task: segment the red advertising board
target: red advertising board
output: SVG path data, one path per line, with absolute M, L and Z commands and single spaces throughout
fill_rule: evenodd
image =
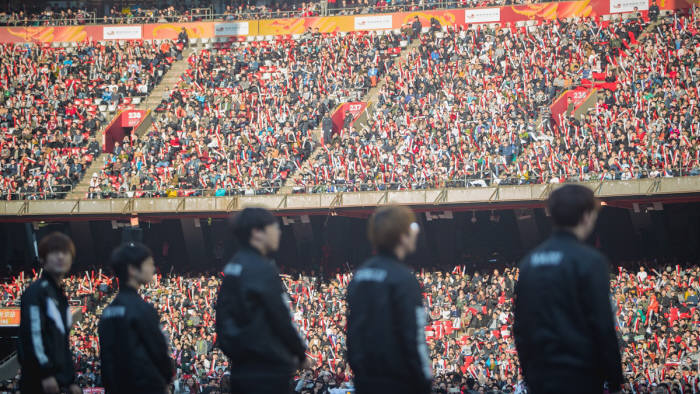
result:
M 430 26 L 430 19 L 435 18 L 443 26 L 461 26 L 478 23 L 499 23 L 503 26 L 522 21 L 541 21 L 577 17 L 585 17 L 596 18 L 607 14 L 637 11 L 646 12 L 646 0 L 579 0 L 507 6 L 401 12 L 389 14 L 355 15 L 258 20 L 252 21 L 218 22 L 163 23 L 136 25 L 39 26 L 35 27 L 0 27 L 0 42 L 78 42 L 108 40 L 134 40 L 175 39 L 180 31 L 184 28 L 192 39 L 221 37 L 222 36 L 256 36 L 301 34 L 311 28 L 318 28 L 321 33 L 398 29 L 418 17 L 423 26 Z M 698 4 L 700 0 L 660 0 L 656 2 L 662 10 L 686 9 Z

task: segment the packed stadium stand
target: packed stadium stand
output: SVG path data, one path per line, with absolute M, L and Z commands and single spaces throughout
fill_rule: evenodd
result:
M 4 92 L 0 99 L 0 166 L 2 170 L 2 187 L 0 193 L 1 199 L 40 199 L 63 198 L 80 179 L 86 167 L 102 152 L 95 135 L 110 121 L 102 114 L 130 104 L 132 99 L 139 100 L 150 92 L 183 48 L 172 42 L 164 42 L 158 46 L 137 42 L 79 44 L 70 48 L 8 44 L 0 44 L 0 83 Z
M 282 38 L 272 42 L 223 44 L 211 50 L 200 50 L 188 59 L 190 67 L 181 78 L 181 82 L 155 110 L 156 120 L 151 130 L 141 139 L 128 139 L 107 158 L 102 178 L 97 177 L 91 186 L 90 197 L 142 196 L 203 195 L 202 190 L 216 190 L 216 196 L 244 193 L 246 189 L 261 193 L 275 193 L 290 174 L 295 171 L 314 149 L 311 131 L 319 125 L 321 119 L 340 102 L 362 97 L 386 68 L 392 66 L 391 50 L 399 46 L 401 36 L 378 36 L 374 33 L 326 34 L 308 33 L 298 39 Z
M 154 126 L 141 138 L 129 137 L 107 157 L 102 177 L 96 177 L 89 193 L 90 198 L 137 196 L 203 195 L 204 190 L 220 195 L 242 194 L 249 190 L 264 194 L 277 192 L 290 174 L 296 171 L 309 156 L 316 145 L 311 135 L 322 119 L 337 103 L 360 98 L 373 86 L 386 69 L 392 67 L 392 55 L 405 37 L 361 32 L 344 35 L 309 33 L 297 39 L 281 37 L 272 42 L 224 43 L 210 50 L 204 49 L 192 54 L 188 60 L 189 66 L 178 85 L 156 109 Z
M 62 199 L 81 184 L 80 199 L 196 197 L 456 188 L 700 176 L 700 22 L 698 10 L 659 16 L 658 8 L 617 18 L 608 15 L 503 23 L 441 25 L 437 18 L 426 24 L 410 16 L 400 29 L 320 33 L 317 26 L 304 26 L 303 34 L 204 38 L 190 40 L 179 26 L 169 39 L 133 39 L 55 43 L 0 43 L 0 200 Z M 458 221 L 472 228 L 442 234 L 422 261 L 480 261 L 472 265 L 415 266 L 429 312 L 428 337 L 437 393 L 453 388 L 516 393 L 522 381 L 512 337 L 512 291 L 518 274 L 515 263 L 525 252 L 526 242 L 516 245 L 501 234 L 515 228 L 523 234 L 535 204 L 527 200 L 507 214 L 462 207 Z M 628 393 L 664 388 L 685 393 L 700 391 L 698 335 L 700 278 L 697 257 L 697 208 L 667 219 L 660 202 L 612 201 L 626 214 L 607 219 L 600 227 L 628 226 L 619 235 L 628 239 L 615 253 L 611 283 L 616 303 Z M 178 220 L 154 214 L 140 223 L 159 233 L 147 242 L 156 252 L 160 273 L 141 294 L 157 307 L 172 344 L 178 367 L 174 393 L 227 391 L 227 360 L 215 346 L 213 306 L 229 244 L 215 238 L 212 215 Z M 348 239 L 364 232 L 364 223 L 344 232 L 331 229 L 337 212 L 331 206 L 323 222 L 312 218 L 313 230 L 303 228 L 305 219 L 283 217 L 293 229 L 298 254 L 287 258 L 304 264 L 281 268 L 297 323 L 308 340 L 313 367 L 297 373 L 296 393 L 317 393 L 351 385 L 352 373 L 345 362 L 345 290 L 364 246 Z M 517 0 L 406 3 L 401 1 L 338 0 L 318 2 L 277 2 L 267 6 L 228 1 L 223 13 L 212 12 L 209 1 L 184 1 L 162 7 L 112 8 L 101 17 L 88 8 L 10 10 L 0 16 L 0 24 L 15 27 L 81 27 L 102 23 L 125 25 L 340 15 L 531 3 Z M 91 248 L 90 268 L 67 279 L 66 289 L 80 316 L 71 337 L 81 387 L 101 387 L 96 329 L 102 308 L 110 301 L 118 285 L 101 266 L 113 245 L 124 219 L 139 227 L 139 218 L 128 216 L 79 223 L 71 217 L 70 231 L 96 234 L 78 246 L 82 253 Z M 34 237 L 19 243 L 17 236 L 43 232 L 44 218 L 32 217 L 20 225 L 0 222 L 2 274 L 15 275 L 1 283 L 2 307 L 14 307 L 36 272 L 16 275 L 20 261 L 30 261 Z M 131 131 L 108 150 L 101 137 L 122 111 L 134 108 L 140 101 L 151 123 Z M 369 104 L 356 118 L 330 119 L 342 104 L 359 102 Z M 310 247 L 307 237 L 341 237 L 345 249 Z M 457 225 L 437 222 L 452 215 L 442 211 L 421 222 L 428 234 L 440 225 L 453 230 Z M 179 65 L 185 70 L 172 86 L 164 81 L 165 72 Z M 477 258 L 465 254 L 486 244 L 487 237 L 498 245 Z M 464 234 L 459 251 L 449 252 L 442 245 Z M 330 271 L 322 263 L 333 253 L 344 260 Z M 586 101 L 566 102 L 573 90 L 584 90 Z M 214 264 L 203 264 L 192 250 L 194 243 Z M 656 260 L 643 255 L 653 248 L 670 257 Z M 16 390 L 16 379 L 0 383 L 0 390 Z M 604 250 L 611 233 L 594 240 Z M 360 218 L 367 213 L 354 210 L 347 217 Z M 691 252 L 677 258 L 675 252 L 684 248 Z
M 588 167 L 597 169 L 605 179 L 632 179 L 646 177 L 700 175 L 700 141 L 699 137 L 700 115 L 697 110 L 700 88 L 700 70 L 698 66 L 698 22 L 692 23 L 681 18 L 668 18 L 651 28 L 639 41 L 636 46 L 627 50 L 618 46 L 620 56 L 611 60 L 618 66 L 614 72 L 604 73 L 605 68 L 589 69 L 588 78 L 598 82 L 584 81 L 588 83 L 604 83 L 613 88 L 598 96 L 597 104 L 579 119 L 564 118 L 564 127 L 569 130 L 574 129 L 576 139 L 589 138 L 582 152 L 595 150 L 597 160 L 591 160 L 579 153 L 578 161 L 589 161 Z
M 585 47 L 568 45 L 575 40 L 585 43 L 593 41 L 590 31 L 572 20 L 540 25 L 534 30 L 480 28 L 467 30 L 433 31 L 419 35 L 420 44 L 405 61 L 393 68 L 378 96 L 377 108 L 367 126 L 359 130 L 344 130 L 337 134 L 318 162 L 308 164 L 300 182 L 315 185 L 332 185 L 331 190 L 349 190 L 414 189 L 448 186 L 469 186 L 488 182 L 533 182 L 549 180 L 546 161 L 539 165 L 540 174 L 533 173 L 532 157 L 523 156 L 533 150 L 546 149 L 537 131 L 542 129 L 536 123 L 540 107 L 549 104 L 563 89 L 565 85 L 578 82 L 577 71 L 570 67 L 583 61 Z M 596 30 L 601 27 L 591 20 L 590 28 Z
M 514 392 L 519 385 L 518 364 L 512 333 L 511 301 L 518 269 L 468 272 L 460 265 L 451 270 L 419 271 L 417 276 L 424 290 L 424 302 L 430 311 L 426 331 L 435 379 L 434 388 L 444 390 L 453 387 L 466 387 L 493 392 Z M 620 267 L 611 280 L 622 338 L 624 371 L 628 379 L 626 392 L 641 392 L 651 386 L 679 387 L 685 392 L 692 392 L 699 378 L 693 357 L 699 350 L 696 326 L 700 313 L 697 309 L 700 271 L 696 262 L 687 267 L 641 262 L 626 263 L 630 269 Z M 142 291 L 142 295 L 159 310 L 166 331 L 171 338 L 178 370 L 174 393 L 197 393 L 226 388 L 227 360 L 214 345 L 214 302 L 220 282 L 219 274 L 185 275 L 157 275 L 155 282 Z M 308 341 L 312 368 L 298 373 L 296 393 L 324 393 L 331 388 L 349 387 L 353 375 L 345 362 L 346 342 L 344 332 L 346 307 L 344 295 L 352 274 L 340 272 L 323 280 L 314 275 L 298 273 L 282 275 L 295 311 L 294 320 Z M 72 298 L 90 300 L 84 305 L 82 317 L 71 336 L 81 387 L 99 387 L 101 383 L 99 371 L 98 344 L 95 332 L 100 310 L 109 300 L 114 287 L 113 279 L 100 271 L 67 278 L 67 290 Z M 20 292 L 33 278 L 14 278 L 2 287 L 3 306 L 15 305 Z
M 264 194 L 279 192 L 283 185 L 291 186 L 291 192 L 322 192 L 440 188 L 599 180 L 623 180 L 700 174 L 697 96 L 697 71 L 691 68 L 697 60 L 698 20 L 668 18 L 653 26 L 640 17 L 622 21 L 558 20 L 529 27 L 431 29 L 428 33 L 406 28 L 400 35 L 307 33 L 301 37 L 249 43 L 229 42 L 198 51 L 188 59 L 190 66 L 178 85 L 156 110 L 154 127 L 144 137 L 133 136 L 105 158 L 104 172 L 90 181 L 89 198 L 211 195 Z M 311 133 L 338 103 L 362 100 L 373 87 L 376 101 L 365 123 L 347 124 L 325 142 Z M 598 102 L 578 118 L 571 106 L 561 114 L 549 116 L 549 107 L 566 88 L 595 85 Z M 645 27 L 651 30 L 637 41 Z M 394 56 L 404 47 L 401 59 Z
M 97 9 L 88 6 L 80 7 L 53 7 L 42 4 L 35 6 L 28 6 L 24 4 L 5 10 L 0 9 L 0 25 L 17 26 L 45 26 L 82 25 L 92 23 L 117 24 L 184 22 L 191 22 L 207 20 L 254 20 L 276 18 L 307 17 L 323 15 L 350 15 L 415 11 L 448 8 L 500 6 L 518 4 L 530 4 L 530 0 L 479 0 L 421 1 L 351 0 L 305 1 L 294 0 L 254 3 L 237 0 L 228 2 L 220 12 L 216 12 L 210 0 L 182 0 L 163 2 L 150 2 L 155 4 L 126 7 L 112 7 L 102 16 L 98 16 Z M 145 1 L 139 4 L 149 3 Z

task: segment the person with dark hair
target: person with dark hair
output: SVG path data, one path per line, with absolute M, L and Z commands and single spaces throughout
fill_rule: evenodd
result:
M 72 316 L 62 284 L 65 275 L 70 271 L 75 254 L 75 247 L 70 237 L 55 231 L 43 238 L 38 245 L 39 257 L 43 271 L 40 278 L 29 286 L 22 295 L 18 347 L 18 358 L 22 370 L 20 384 L 20 393 L 55 394 L 62 392 L 77 394 L 83 392 L 75 383 L 74 363 L 69 343 L 69 337 L 72 320 Z
M 548 209 L 555 229 L 553 235 L 520 262 L 520 274 L 515 288 L 514 305 L 514 337 L 525 382 L 531 393 L 579 393 L 583 394 L 602 393 L 605 382 L 611 393 L 620 392 L 623 381 L 620 351 L 615 329 L 615 321 L 609 285 L 609 264 L 606 258 L 596 250 L 583 244 L 595 227 L 600 205 L 590 188 L 578 185 L 568 185 L 553 191 L 548 201 Z
M 655 0 L 652 0 L 651 4 L 649 7 L 648 11 L 648 15 L 649 19 L 652 23 L 657 21 L 660 11 L 660 10 Z
M 296 369 L 307 366 L 306 355 L 306 343 L 292 321 L 291 301 L 282 283 L 276 266 L 269 256 L 278 250 L 281 232 L 278 221 L 269 211 L 261 208 L 246 208 L 233 218 L 232 231 L 241 248 L 223 270 L 224 276 L 216 304 L 216 321 L 217 345 L 230 360 L 231 368 L 230 384 L 232 392 L 238 394 L 282 394 L 291 392 L 292 377 Z
M 107 393 L 132 393 L 136 394 L 157 393 L 165 393 L 174 376 L 174 363 L 170 356 L 168 342 L 159 324 L 160 319 L 155 308 L 138 294 L 138 289 L 153 280 L 155 268 L 151 250 L 141 243 L 129 242 L 118 247 L 111 255 L 112 268 L 120 286 L 119 292 L 110 305 L 103 311 L 98 328 L 102 374 L 102 378 Z
M 431 392 L 432 371 L 425 336 L 426 313 L 420 286 L 413 272 L 402 263 L 407 256 L 415 251 L 419 227 L 414 214 L 408 207 L 392 207 L 378 208 L 370 218 L 368 226 L 369 239 L 377 254 L 364 263 L 355 273 L 349 285 L 347 296 L 348 310 L 347 323 L 348 361 L 355 375 L 354 383 L 357 393 L 386 393 L 393 392 L 422 394 Z

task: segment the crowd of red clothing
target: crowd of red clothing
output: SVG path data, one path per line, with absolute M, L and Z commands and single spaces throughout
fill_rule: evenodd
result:
M 450 271 L 420 271 L 416 273 L 424 292 L 424 302 L 429 318 L 425 331 L 432 360 L 436 390 L 469 387 L 502 392 L 514 392 L 522 387 L 515 346 L 511 333 L 513 292 L 518 273 L 516 268 L 486 272 L 469 272 L 461 265 Z M 615 303 L 626 381 L 625 392 L 647 392 L 655 386 L 676 387 L 688 393 L 700 389 L 698 372 L 700 312 L 697 308 L 700 291 L 700 268 L 696 265 L 669 265 L 652 262 L 634 262 L 611 270 L 611 291 Z M 171 339 L 173 355 L 178 365 L 175 392 L 200 392 L 221 387 L 229 367 L 226 358 L 215 348 L 214 305 L 220 281 L 219 275 L 157 275 L 154 281 L 140 292 L 160 313 L 164 330 Z M 290 297 L 294 321 L 309 343 L 308 357 L 312 360 L 312 369 L 298 373 L 297 386 L 302 393 L 308 385 L 318 387 L 313 393 L 325 393 L 327 389 L 352 386 L 352 373 L 345 361 L 346 341 L 344 332 L 346 311 L 345 293 L 352 274 L 339 271 L 335 276 L 322 278 L 314 274 L 281 275 Z M 99 272 L 86 273 L 66 279 L 69 298 L 76 299 L 85 294 L 93 295 L 93 305 L 86 306 L 82 321 L 75 326 L 71 339 L 75 350 L 81 384 L 85 387 L 100 386 L 96 326 L 100 310 L 108 300 L 107 296 L 116 285 L 110 277 Z M 3 285 L 3 305 L 14 306 L 21 290 L 32 281 L 30 277 L 18 277 Z
M 307 17 L 331 15 L 349 15 L 417 11 L 450 8 L 469 8 L 491 6 L 504 6 L 518 4 L 533 4 L 532 0 L 451 0 L 447 1 L 429 0 L 425 1 L 383 0 L 339 0 L 317 1 L 277 0 L 261 4 L 240 0 L 228 0 L 222 5 L 226 8 L 219 10 L 216 3 L 209 0 L 174 0 L 159 6 L 122 8 L 114 7 L 104 16 L 97 17 L 97 10 L 88 6 L 67 8 L 38 7 L 28 8 L 24 5 L 18 7 L 14 10 L 0 12 L 0 25 L 19 26 L 46 26 L 79 25 L 94 23 L 119 24 L 182 22 L 193 22 L 205 20 L 253 20 L 279 18 Z
M 264 42 L 226 42 L 195 52 L 188 60 L 190 67 L 156 110 L 154 126 L 144 136 L 127 138 L 105 157 L 104 170 L 91 180 L 88 198 L 135 197 L 215 196 L 276 193 L 285 185 L 295 192 L 324 192 L 552 183 L 700 175 L 700 125 L 699 92 L 700 19 L 696 13 L 675 15 L 652 23 L 642 14 L 616 20 L 577 18 L 545 22 L 532 26 L 432 28 L 425 33 L 409 27 L 398 33 L 322 34 L 311 30 L 300 36 L 283 36 Z M 29 102 L 13 94 L 3 96 L 9 110 L 0 109 L 0 127 L 46 120 L 54 133 L 16 127 L 6 135 L 0 158 L 5 181 L 2 198 L 39 198 L 74 185 L 93 156 L 84 150 L 91 133 L 81 132 L 81 115 L 91 108 L 75 100 L 114 100 L 148 91 L 158 78 L 132 79 L 139 66 L 121 65 L 118 72 L 108 70 L 118 90 L 99 93 L 103 68 L 68 64 L 58 55 L 50 67 L 44 63 L 42 78 L 34 78 Z M 354 124 L 347 122 L 318 146 L 313 131 L 330 128 L 332 112 L 339 103 L 364 100 L 369 89 L 379 85 L 375 104 L 365 112 L 366 118 Z M 598 97 L 586 112 L 571 103 L 564 110 L 551 115 L 549 107 L 570 87 Z M 59 112 L 48 112 L 31 100 L 50 82 L 61 89 Z M 8 59 L 20 58 L 17 67 L 32 70 L 35 56 L 67 50 L 47 48 L 19 51 L 20 47 L 10 46 Z M 90 87 L 76 95 L 73 79 L 50 73 L 51 67 L 69 70 Z M 161 67 L 166 67 L 173 58 L 155 56 Z M 127 44 L 126 49 L 152 53 L 137 44 Z M 41 154 L 47 143 L 53 146 L 48 159 Z M 414 36 L 419 45 L 404 50 Z M 99 150 L 93 140 L 91 154 Z
M 327 191 L 409 189 L 455 186 L 459 187 L 615 179 L 694 175 L 700 175 L 700 111 L 697 104 L 700 85 L 700 71 L 697 67 L 700 48 L 699 21 L 696 16 L 669 18 L 654 26 L 638 42 L 636 38 L 648 24 L 642 17 L 613 23 L 588 19 L 557 21 L 522 30 L 516 28 L 455 30 L 423 33 L 419 47 L 387 74 L 387 82 L 380 91 L 377 106 L 366 125 L 342 130 L 324 148 L 325 152 L 306 162 L 295 181 L 299 191 Z M 603 79 L 597 92 L 598 101 L 588 113 L 573 117 L 574 106 L 570 105 L 562 115 L 547 116 L 548 108 L 565 88 L 592 84 L 591 79 Z
M 152 128 L 142 137 L 130 136 L 108 156 L 101 176 L 91 186 L 89 198 L 104 198 L 121 196 L 224 195 L 262 193 L 275 193 L 309 156 L 315 147 L 311 133 L 338 103 L 360 99 L 374 84 L 383 71 L 391 67 L 404 35 L 379 35 L 375 33 L 324 34 L 308 32 L 297 38 L 280 37 L 270 42 L 248 42 L 219 44 L 216 48 L 197 51 L 188 58 L 189 66 L 176 86 L 156 109 Z
M 64 197 L 81 178 L 86 168 L 101 151 L 95 136 L 108 122 L 102 113 L 110 106 L 125 108 L 133 97 L 146 96 L 160 80 L 183 47 L 166 40 L 158 46 L 142 42 L 81 43 L 73 47 L 67 48 L 21 44 L 0 44 L 0 199 L 40 199 Z

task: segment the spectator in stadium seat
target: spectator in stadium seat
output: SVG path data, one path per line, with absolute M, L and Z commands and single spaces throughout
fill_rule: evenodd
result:
M 413 22 L 411 26 L 412 32 L 412 39 L 413 39 L 417 38 L 420 34 L 422 30 L 422 25 L 418 17 L 419 16 L 415 16 Z
M 659 14 L 659 8 L 656 2 L 656 0 L 652 0 L 650 7 L 649 5 L 648 14 L 649 18 L 651 22 L 656 22 L 658 18 Z

